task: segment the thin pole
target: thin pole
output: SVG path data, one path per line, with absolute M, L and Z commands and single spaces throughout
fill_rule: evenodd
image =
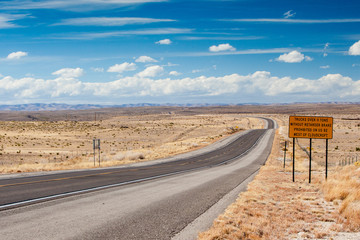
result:
M 98 144 L 99 158 L 99 167 L 100 165 L 100 139 L 98 139 Z
M 293 182 L 295 182 L 295 138 L 293 138 Z
M 93 139 L 93 143 L 94 157 L 94 168 L 95 166 L 95 155 L 96 157 L 95 152 L 95 139 Z
M 311 183 L 311 167 L 312 153 L 312 140 L 310 137 L 310 145 L 309 160 L 309 183 Z
M 284 154 L 284 166 L 283 167 L 285 168 L 286 152 L 287 150 L 287 141 L 285 141 L 285 145 Z
M 327 181 L 328 173 L 328 139 L 326 139 L 326 169 L 325 178 Z

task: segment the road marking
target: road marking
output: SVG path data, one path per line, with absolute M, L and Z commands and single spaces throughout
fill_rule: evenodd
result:
M 0 185 L 0 189 L 2 187 L 14 186 L 21 185 L 31 184 L 47 182 L 58 181 L 71 179 L 82 178 L 94 176 L 105 175 L 115 173 L 121 172 L 119 171 L 111 171 L 113 172 L 108 172 L 93 174 L 78 176 L 70 177 L 60 178 L 52 179 L 42 180 L 26 182 L 16 183 Z
M 237 159 L 241 158 L 253 149 L 264 136 L 270 131 L 264 131 L 248 149 L 244 152 L 235 157 L 226 160 L 216 164 L 205 166 L 184 170 L 174 172 L 155 176 L 118 183 L 96 187 L 65 193 L 33 199 L 18 202 L 2 205 L 0 205 L 0 211 L 6 209 L 18 207 L 28 204 L 31 204 L 45 201 L 60 198 L 74 195 L 84 193 L 105 189 L 113 187 L 121 186 L 160 178 L 174 175 L 189 172 L 222 165 L 226 164 Z M 0 185 L 0 187 L 12 186 L 17 185 L 23 185 L 27 184 L 44 182 L 57 181 L 69 179 L 81 178 L 90 176 L 103 175 L 119 172 L 121 171 L 114 171 L 110 172 L 107 172 L 95 174 L 92 174 L 81 176 L 63 178 L 44 180 L 22 183 Z M 135 171 L 145 169 L 144 168 L 140 169 L 130 169 L 126 171 Z M 154 168 L 154 166 L 149 168 Z

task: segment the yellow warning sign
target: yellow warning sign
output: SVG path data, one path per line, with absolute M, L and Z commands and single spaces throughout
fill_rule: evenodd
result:
M 302 138 L 325 139 L 333 139 L 333 117 L 324 117 L 302 116 L 290 116 L 289 121 L 289 138 Z

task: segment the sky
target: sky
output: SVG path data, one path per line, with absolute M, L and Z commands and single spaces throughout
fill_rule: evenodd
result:
M 88 104 L 126 104 L 130 103 L 217 104 L 266 103 L 319 102 L 360 102 L 360 0 L 278 0 L 274 1 L 254 0 L 58 0 L 1 0 L 0 5 L 0 104 L 49 103 Z

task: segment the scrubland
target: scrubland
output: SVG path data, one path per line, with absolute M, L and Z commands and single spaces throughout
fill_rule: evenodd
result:
M 201 115 L 187 116 L 168 113 L 156 115 L 117 116 L 98 121 L 0 121 L 0 172 L 5 173 L 70 169 L 99 167 L 99 149 L 95 150 L 95 165 L 94 161 L 93 138 L 100 139 L 100 166 L 111 166 L 158 159 L 193 150 L 209 144 L 232 133 L 245 129 L 257 128 L 262 127 L 262 120 L 234 114 L 224 115 Z
M 312 175 L 311 183 L 309 183 L 309 139 L 298 139 L 295 143 L 295 182 L 292 182 L 292 139 L 288 139 L 288 114 L 284 115 L 268 115 L 279 123 L 279 128 L 276 132 L 273 148 L 266 165 L 262 167 L 259 173 L 249 185 L 247 191 L 240 194 L 236 202 L 229 206 L 226 211 L 215 220 L 212 227 L 207 231 L 199 234 L 198 239 L 360 239 L 360 178 L 360 167 L 356 159 L 360 160 L 360 120 L 357 115 L 331 114 L 334 119 L 334 137 L 329 142 L 329 168 L 327 182 L 325 178 L 325 140 L 313 139 L 312 150 Z M 288 141 L 286 161 L 283 168 L 284 152 L 284 140 Z
M 39 113 L 0 113 L 0 173 L 7 173 L 88 168 L 99 167 L 97 150 L 94 158 L 92 140 L 96 138 L 101 140 L 101 166 L 111 166 L 163 158 L 200 148 L 233 133 L 244 129 L 263 128 L 263 122 L 257 116 L 273 118 L 278 124 L 271 154 L 265 166 L 260 169 L 259 173 L 249 185 L 247 191 L 240 194 L 236 202 L 214 221 L 213 226 L 207 231 L 199 234 L 199 239 L 360 239 L 360 214 L 360 104 L 296 104 L 290 105 L 206 107 L 198 108 L 156 108 L 116 109 L 102 110 L 102 118 L 93 119 L 94 111 Z M 330 116 L 334 118 L 334 128 L 333 139 L 329 140 L 329 169 L 327 182 L 325 178 L 325 140 L 312 139 L 312 180 L 309 184 L 309 139 L 298 139 L 295 143 L 295 182 L 292 182 L 292 139 L 288 139 L 288 116 L 295 115 Z M 285 163 L 283 168 L 284 141 L 288 141 Z

